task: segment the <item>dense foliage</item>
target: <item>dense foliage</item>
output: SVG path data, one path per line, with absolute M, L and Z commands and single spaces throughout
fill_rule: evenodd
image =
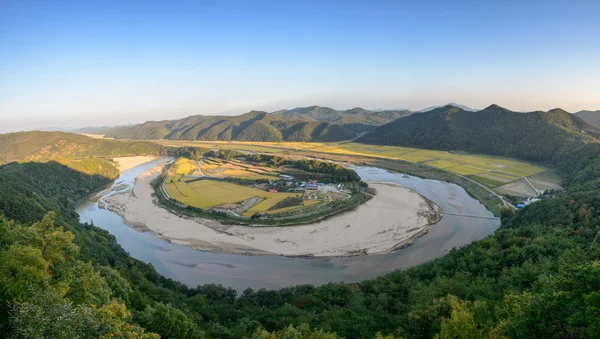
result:
M 413 113 L 409 111 L 391 111 L 375 112 L 357 108 L 345 111 L 340 111 L 325 107 L 313 106 L 312 107 L 284 110 L 272 113 L 253 111 L 237 116 L 191 116 L 180 120 L 162 121 L 149 121 L 140 125 L 119 127 L 111 129 L 103 129 L 102 133 L 109 137 L 124 139 L 154 140 L 158 139 L 181 140 L 223 140 L 276 142 L 283 141 L 333 141 L 348 140 L 356 137 L 359 133 L 371 130 L 375 127 Z
M 129 257 L 110 234 L 92 225 L 79 224 L 71 202 L 109 179 L 83 174 L 56 163 L 32 164 L 11 164 L 0 167 L 0 208 L 7 217 L 0 220 L 0 337 L 116 337 L 144 337 L 155 333 L 167 338 L 213 337 L 218 338 L 369 338 L 388 336 L 407 338 L 600 338 L 600 184 L 600 148 L 597 144 L 575 145 L 554 159 L 568 186 L 567 192 L 531 205 L 516 213 L 504 210 L 501 225 L 494 235 L 452 251 L 442 258 L 405 271 L 397 271 L 376 279 L 354 284 L 329 284 L 319 287 L 304 285 L 273 291 L 244 291 L 240 296 L 233 290 L 213 285 L 189 288 L 159 275 L 152 267 Z M 43 216 L 46 211 L 54 211 L 56 215 Z
M 543 112 L 520 113 L 510 111 L 496 105 L 477 112 L 466 111 L 454 106 L 447 106 L 424 113 L 411 115 L 382 126 L 370 133 L 358 139 L 359 142 L 416 147 L 445 150 L 460 150 L 476 153 L 517 157 L 527 160 L 550 162 L 556 153 L 566 148 L 591 142 L 597 142 L 600 135 L 600 130 L 574 115 L 559 109 Z
M 44 161 L 55 158 L 66 158 L 70 159 L 89 158 L 90 156 L 110 158 L 120 156 L 149 155 L 168 154 L 169 148 L 151 142 L 137 141 L 121 141 L 91 138 L 82 135 L 59 132 L 44 132 L 34 131 L 32 132 L 24 132 L 0 134 L 0 164 L 15 161 Z
M 122 141 L 92 138 L 82 135 L 59 132 L 44 132 L 35 131 L 31 132 L 24 132 L 4 134 L 0 134 L 0 164 L 17 161 L 56 162 L 84 174 L 101 176 L 113 179 L 119 175 L 119 171 L 112 158 L 117 157 L 147 155 L 163 155 L 182 156 L 193 159 L 201 157 L 210 150 L 204 148 L 194 147 L 165 147 L 152 142 L 138 141 Z
M 396 110 L 372 111 L 357 107 L 349 110 L 336 110 L 331 108 L 318 106 L 312 106 L 308 107 L 300 107 L 288 110 L 281 110 L 273 113 L 291 119 L 332 122 L 337 125 L 341 125 L 355 132 L 359 133 L 373 130 L 375 126 L 379 126 L 397 119 L 403 117 L 413 114 L 413 111 L 405 110 Z

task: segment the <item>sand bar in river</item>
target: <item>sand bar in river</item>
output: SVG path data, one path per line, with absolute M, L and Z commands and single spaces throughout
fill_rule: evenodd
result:
M 238 226 L 224 225 L 214 220 L 181 216 L 172 213 L 157 204 L 150 182 L 162 172 L 160 165 L 137 177 L 133 190 L 106 198 L 107 208 L 123 217 L 126 223 L 139 229 L 149 230 L 160 237 L 176 243 L 207 251 L 250 254 L 273 254 L 291 256 L 347 256 L 365 254 L 386 253 L 396 248 L 409 244 L 417 237 L 422 235 L 432 226 L 431 217 L 439 216 L 439 208 L 415 192 L 396 183 L 369 182 L 369 186 L 376 189 L 377 193 L 372 199 L 355 209 L 321 221 L 301 226 L 267 227 Z
M 155 160 L 159 158 L 158 156 L 132 156 L 130 157 L 119 157 L 112 159 L 118 164 L 118 168 L 121 174 L 122 173 L 130 169 L 142 164 Z

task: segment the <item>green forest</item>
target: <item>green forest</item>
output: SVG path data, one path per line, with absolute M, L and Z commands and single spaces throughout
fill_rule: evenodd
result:
M 577 116 L 560 109 L 551 110 L 547 112 L 539 111 L 527 113 L 514 112 L 496 105 L 492 105 L 478 112 L 467 111 L 455 106 L 449 105 L 427 112 L 413 115 L 388 123 L 357 139 L 358 142 L 373 144 L 405 146 L 430 149 L 456 151 L 460 150 L 472 153 L 514 157 L 526 160 L 545 163 L 553 161 L 554 154 L 561 149 L 568 149 L 571 145 L 595 142 L 600 138 L 600 129 L 588 123 Z
M 354 284 L 333 283 L 318 287 L 303 285 L 273 291 L 248 289 L 239 294 L 235 290 L 216 285 L 188 286 L 161 276 L 152 266 L 130 257 L 108 232 L 93 225 L 80 223 L 74 203 L 91 191 L 111 181 L 110 173 L 86 173 L 54 161 L 10 163 L 0 166 L 0 271 L 0 338 L 277 338 L 600 338 L 600 182 L 600 144 L 591 142 L 569 144 L 553 153 L 553 166 L 562 175 L 567 191 L 529 206 L 517 212 L 503 210 L 501 226 L 493 235 L 451 252 L 441 258 L 404 271 L 396 271 L 376 279 Z M 186 149 L 166 150 L 158 152 L 168 152 L 203 154 L 203 150 Z
M 177 140 L 225 140 L 248 141 L 269 141 L 273 142 L 282 141 L 334 141 L 349 140 L 356 137 L 361 133 L 373 130 L 375 127 L 414 113 L 406 110 L 372 111 L 358 108 L 342 111 L 326 107 L 310 106 L 268 113 L 263 111 L 252 111 L 236 116 L 210 116 L 196 115 L 177 120 L 155 121 L 149 121 L 137 125 L 98 129 L 83 129 L 82 132 L 100 133 L 108 137 L 119 139 L 156 140 L 160 139 Z

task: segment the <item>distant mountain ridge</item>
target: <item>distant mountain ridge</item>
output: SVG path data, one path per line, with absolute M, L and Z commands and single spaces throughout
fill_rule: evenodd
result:
M 355 108 L 347 110 L 336 110 L 331 108 L 318 106 L 311 106 L 279 111 L 270 113 L 262 111 L 252 111 L 236 116 L 212 116 L 196 115 L 181 119 L 158 121 L 148 121 L 142 124 L 104 129 L 100 128 L 93 131 L 101 131 L 107 137 L 123 139 L 156 140 L 160 139 L 179 140 L 268 141 L 274 142 L 283 141 L 335 141 L 350 140 L 383 124 L 414 113 L 408 110 L 400 111 L 385 111 L 375 112 L 359 108 Z
M 290 119 L 314 121 L 324 121 L 342 125 L 354 131 L 359 133 L 372 130 L 374 126 L 378 126 L 396 119 L 410 115 L 415 112 L 407 110 L 384 110 L 374 111 L 368 110 L 358 107 L 346 110 L 336 110 L 331 108 L 318 106 L 311 106 L 309 107 L 301 107 L 289 110 L 281 110 L 272 113 Z
M 448 105 L 431 111 L 402 118 L 381 126 L 356 140 L 364 143 L 405 146 L 444 150 L 460 150 L 476 153 L 518 157 L 536 161 L 547 161 L 559 150 L 572 145 L 598 141 L 600 137 L 600 129 L 590 124 L 576 116 L 561 109 L 554 109 L 547 112 L 539 111 L 524 113 L 513 112 L 494 104 L 480 111 L 471 112 L 452 105 Z
M 449 105 L 452 106 L 460 108 L 466 111 L 468 111 L 475 112 L 480 110 L 478 109 L 474 109 L 467 106 L 454 103 L 449 103 L 445 105 L 441 105 L 431 106 L 420 110 L 417 112 L 425 113 L 423 112 L 428 112 L 435 109 L 444 107 Z
M 600 110 L 594 111 L 584 110 L 576 113 L 575 114 L 575 115 L 591 124 L 597 126 L 595 127 L 600 127 Z

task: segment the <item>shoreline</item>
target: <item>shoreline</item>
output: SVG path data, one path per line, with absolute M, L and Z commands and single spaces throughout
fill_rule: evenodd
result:
M 154 155 L 150 155 L 148 156 L 137 156 L 121 157 L 117 157 L 113 158 L 113 160 L 117 166 L 116 166 L 118 170 L 122 173 L 137 166 L 153 161 L 161 157 Z
M 276 255 L 292 257 L 344 257 L 362 255 L 385 254 L 408 246 L 416 239 L 427 233 L 442 217 L 439 207 L 413 190 L 395 183 L 377 182 L 369 182 L 370 186 L 377 190 L 376 196 L 354 209 L 330 217 L 324 220 L 298 226 L 256 226 L 226 225 L 214 220 L 175 214 L 159 204 L 149 183 L 161 173 L 163 167 L 159 165 L 137 177 L 133 188 L 106 198 L 103 207 L 121 216 L 126 224 L 139 231 L 150 231 L 158 237 L 173 243 L 190 247 L 198 250 L 223 253 L 254 255 Z

